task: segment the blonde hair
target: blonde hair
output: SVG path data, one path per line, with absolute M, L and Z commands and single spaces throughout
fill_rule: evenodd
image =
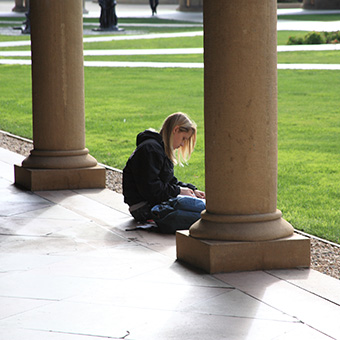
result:
M 194 149 L 196 142 L 197 131 L 197 127 L 195 123 L 185 114 L 181 112 L 177 112 L 172 114 L 166 118 L 164 122 L 160 131 L 164 144 L 166 154 L 173 163 L 182 165 L 182 161 L 187 162 L 189 159 Z M 188 140 L 185 141 L 183 146 L 180 146 L 177 152 L 177 158 L 176 155 L 176 151 L 173 147 L 173 129 L 178 126 L 179 127 L 179 131 L 184 132 L 192 132 L 192 133 Z

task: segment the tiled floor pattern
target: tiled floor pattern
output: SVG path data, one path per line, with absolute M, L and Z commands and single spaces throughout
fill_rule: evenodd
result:
M 248 272 L 210 275 L 186 266 L 176 261 L 175 237 L 135 229 L 135 225 L 122 201 L 122 196 L 108 190 L 49 191 L 33 193 L 21 190 L 13 185 L 13 163 L 21 163 L 22 157 L 0 148 L 0 340 L 81 340 L 118 339 L 136 340 L 201 339 L 262 339 L 340 339 L 340 281 L 311 270 L 285 270 Z

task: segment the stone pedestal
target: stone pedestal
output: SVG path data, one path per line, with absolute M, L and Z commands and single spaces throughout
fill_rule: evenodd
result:
M 287 242 L 281 253 L 271 253 L 282 258 L 272 262 L 282 268 L 281 259 L 290 257 L 295 246 L 300 247 L 300 244 L 290 241 L 295 229 L 281 217 L 281 212 L 276 208 L 277 200 L 277 65 L 276 10 L 277 4 L 275 0 L 255 1 L 233 0 L 217 2 L 204 1 L 204 92 L 205 140 L 206 211 L 202 213 L 202 218 L 190 228 L 190 235 L 183 237 L 177 242 L 178 252 L 181 260 L 194 264 L 191 255 L 187 257 L 184 248 L 190 248 L 194 241 L 205 245 L 208 240 L 220 241 L 216 243 L 209 243 L 210 248 L 220 247 L 221 242 L 226 242 L 224 247 L 235 247 L 230 241 L 244 241 L 242 251 L 252 256 L 242 257 L 242 262 L 252 261 L 252 257 L 257 258 L 266 246 L 271 247 L 273 239 Z M 234 266 L 232 270 L 242 270 L 255 267 L 238 261 L 239 266 Z M 216 251 L 217 256 L 223 256 L 218 261 L 230 261 L 223 255 L 228 253 Z M 309 263 L 309 257 L 304 253 L 305 259 L 300 259 L 303 264 Z M 265 269 L 267 261 L 264 261 L 261 269 Z M 261 248 L 252 242 L 261 242 Z M 303 240 L 308 248 L 309 240 Z M 202 248 L 194 246 L 200 252 Z M 194 257 L 201 256 L 198 252 Z M 247 247 L 252 250 L 248 252 Z
M 105 188 L 105 168 L 97 166 L 78 169 L 30 169 L 15 165 L 16 184 L 17 184 L 32 191 L 53 190 L 67 189 L 71 190 L 89 188 Z
M 33 133 L 34 148 L 31 153 L 22 163 L 21 167 L 15 166 L 15 183 L 31 190 L 43 190 L 77 188 L 105 187 L 105 169 L 97 166 L 97 162 L 89 153 L 85 146 L 84 76 L 83 59 L 83 40 L 82 17 L 83 5 L 82 0 L 36 0 L 31 2 L 31 43 L 32 55 Z M 87 175 L 91 169 L 91 176 Z
M 188 231 L 181 231 L 176 233 L 177 253 L 177 259 L 186 262 L 211 274 L 225 272 L 279 269 L 284 269 L 310 266 L 310 239 L 297 234 L 281 239 L 269 241 L 233 242 L 206 240 L 201 240 L 190 237 Z

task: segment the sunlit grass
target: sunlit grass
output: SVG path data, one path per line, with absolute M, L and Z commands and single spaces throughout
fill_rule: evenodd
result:
M 278 63 L 314 63 L 319 64 L 317 63 L 324 64 L 340 64 L 340 50 L 336 51 L 312 51 L 290 52 L 284 52 L 278 53 Z
M 340 178 L 340 113 L 338 107 L 340 80 L 340 71 L 300 71 L 278 70 L 278 208 L 282 210 L 284 218 L 292 223 L 294 227 L 335 242 L 340 242 L 340 192 L 339 188 Z M 203 69 L 85 68 L 86 145 L 99 162 L 122 169 L 127 159 L 135 147 L 135 136 L 141 131 L 151 127 L 158 129 L 166 116 L 174 111 L 182 111 L 188 113 L 198 125 L 198 143 L 188 166 L 176 167 L 176 176 L 182 180 L 192 182 L 204 190 L 204 130 L 203 99 Z M 29 66 L 0 65 L 0 129 L 32 139 L 32 117 L 31 70 Z M 203 47 L 203 37 L 177 38 L 122 41 L 116 41 L 101 43 L 85 43 L 85 49 L 119 49 Z M 337 63 L 338 52 L 285 52 L 278 55 L 279 63 Z M 202 62 L 202 55 L 173 55 L 171 56 L 134 56 L 86 57 L 86 60 L 150 61 Z M 278 42 L 286 40 L 295 32 L 278 32 Z M 0 36 L 0 41 L 20 39 L 26 40 L 28 36 L 12 38 Z M 18 46 L 10 50 L 20 50 Z

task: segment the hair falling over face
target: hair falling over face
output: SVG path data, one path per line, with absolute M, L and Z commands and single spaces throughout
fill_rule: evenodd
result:
M 164 144 L 166 153 L 169 158 L 174 164 L 178 164 L 182 165 L 183 163 L 188 161 L 194 149 L 196 143 L 197 129 L 196 125 L 186 114 L 181 112 L 177 112 L 172 114 L 167 117 L 163 123 L 160 133 L 162 137 Z M 179 131 L 185 133 L 190 133 L 187 138 L 183 139 L 183 141 L 177 150 L 177 156 L 176 151 L 173 146 L 173 133 L 176 127 Z

